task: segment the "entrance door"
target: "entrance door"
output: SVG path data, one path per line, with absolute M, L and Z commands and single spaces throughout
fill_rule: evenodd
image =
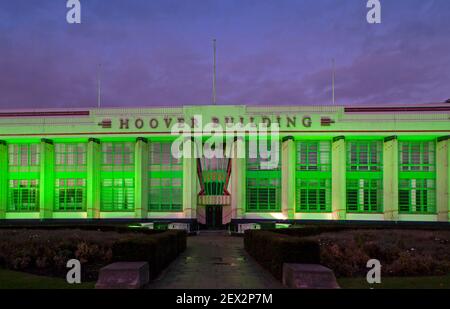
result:
M 208 229 L 217 229 L 222 227 L 222 206 L 218 205 L 207 205 L 206 208 L 206 225 Z

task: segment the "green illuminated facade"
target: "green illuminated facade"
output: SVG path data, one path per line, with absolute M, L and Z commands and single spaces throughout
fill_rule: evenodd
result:
M 450 160 L 450 103 L 441 105 L 361 107 L 323 106 L 280 106 L 264 107 L 242 106 L 188 106 L 176 108 L 160 108 L 64 110 L 0 111 L 0 219 L 128 219 L 194 219 L 203 224 L 227 224 L 232 219 L 258 220 L 262 219 L 429 221 L 449 222 Z M 279 123 L 279 164 L 269 169 L 261 168 L 261 158 L 236 157 L 216 159 L 172 157 L 172 143 L 180 134 L 172 134 L 173 125 L 180 121 L 201 128 L 192 118 L 202 115 L 203 126 L 210 122 L 224 126 L 228 123 Z M 251 136 L 227 139 L 226 151 L 235 155 L 241 145 L 247 152 Z M 191 151 L 198 153 L 198 146 L 188 142 Z

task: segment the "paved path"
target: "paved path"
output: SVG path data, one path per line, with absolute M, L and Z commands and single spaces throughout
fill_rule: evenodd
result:
M 166 289 L 181 288 L 185 289 L 190 288 L 211 288 L 215 289 L 236 288 L 282 288 L 281 283 L 275 279 L 272 275 L 259 266 L 245 251 L 243 247 L 243 238 L 229 236 L 224 232 L 215 232 L 205 231 L 196 236 L 188 237 L 187 247 L 186 251 L 175 260 L 150 286 L 150 288 L 162 288 Z

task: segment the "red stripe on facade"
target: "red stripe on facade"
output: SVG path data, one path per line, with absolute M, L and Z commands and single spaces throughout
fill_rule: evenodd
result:
M 372 107 L 346 107 L 344 108 L 345 112 L 351 113 L 368 112 L 423 112 L 428 111 L 432 112 L 445 111 L 450 111 L 450 104 L 449 106 L 427 107 Z
M 89 111 L 51 111 L 47 112 L 6 112 L 0 113 L 0 118 L 19 117 L 54 117 L 75 116 L 87 116 L 91 115 Z
M 294 133 L 321 133 L 325 134 L 330 133 L 397 133 L 406 133 L 410 132 L 419 133 L 431 133 L 429 132 L 438 133 L 449 133 L 450 130 L 319 130 L 291 130 L 287 131 L 280 131 L 279 133 L 285 134 Z M 72 136 L 87 135 L 91 136 L 102 135 L 163 135 L 171 135 L 173 132 L 164 132 L 92 132 L 70 133 L 49 133 L 37 134 L 33 133 L 27 134 L 0 134 L 0 137 L 17 136 Z M 236 132 L 236 134 L 243 133 L 245 132 Z

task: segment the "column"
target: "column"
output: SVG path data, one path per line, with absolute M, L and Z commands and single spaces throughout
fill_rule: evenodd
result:
M 384 220 L 392 220 L 397 221 L 399 217 L 398 194 L 398 141 L 397 136 L 391 136 L 384 139 L 383 150 L 383 194 L 384 216 Z
M 338 136 L 333 138 L 332 149 L 332 218 L 335 220 L 346 220 L 346 145 L 344 136 Z
M 148 142 L 146 138 L 139 137 L 136 141 L 135 148 L 135 218 L 147 218 L 148 210 L 148 150 L 149 152 Z
M 100 200 L 101 180 L 100 176 L 101 162 L 101 148 L 100 141 L 94 138 L 90 138 L 88 142 L 87 151 L 87 219 L 95 219 L 100 218 Z
M 296 157 L 296 153 L 295 144 L 294 140 L 292 136 L 283 137 L 282 144 L 281 174 L 282 182 L 282 213 L 286 219 L 294 219 L 295 207 L 296 167 L 295 169 Z
M 40 181 L 39 185 L 40 191 L 39 201 L 40 203 L 40 219 L 47 219 L 52 218 L 53 209 L 54 203 L 54 146 L 52 140 L 45 139 L 41 139 L 40 146 Z
M 185 218 L 196 218 L 197 204 L 197 161 L 195 156 L 196 150 L 196 146 L 193 140 L 189 139 L 184 141 L 183 148 L 187 146 L 188 151 L 183 151 L 183 210 Z
M 0 140 L 0 219 L 4 219 L 6 214 L 8 198 L 7 200 L 8 193 L 7 195 L 8 185 L 8 149 L 7 145 L 5 141 Z
M 243 218 L 243 216 L 246 204 L 246 161 L 245 142 L 243 138 L 239 137 L 234 140 L 232 148 L 232 158 L 231 163 L 232 167 L 231 174 L 231 196 L 232 218 L 235 219 L 239 219 Z
M 444 136 L 437 139 L 436 158 L 436 184 L 437 220 L 439 221 L 446 222 L 450 221 L 450 201 L 449 197 L 450 187 L 450 181 L 449 177 L 450 173 L 450 136 Z

